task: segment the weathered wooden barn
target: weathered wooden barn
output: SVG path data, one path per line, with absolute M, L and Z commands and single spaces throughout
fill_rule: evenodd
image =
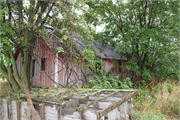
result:
M 84 62 L 80 60 L 81 57 L 82 59 L 81 54 L 84 48 L 85 43 L 82 40 L 75 37 L 73 39 L 73 44 L 80 49 L 78 50 L 80 54 L 78 67 L 74 64 L 72 60 L 69 60 L 70 56 L 64 52 L 65 53 L 59 53 L 57 52 L 57 48 L 58 46 L 62 46 L 64 44 L 58 42 L 59 38 L 53 34 L 51 36 L 51 41 L 46 40 L 46 37 L 37 38 L 34 49 L 33 53 L 34 53 L 32 60 L 31 69 L 31 84 L 37 87 L 70 87 L 76 85 L 82 84 L 86 84 L 88 80 L 94 79 L 93 76 L 87 76 L 88 73 L 93 72 L 90 70 L 88 71 L 84 69 L 82 62 Z M 124 75 L 129 77 L 132 76 L 130 71 L 124 70 L 123 71 L 122 66 L 126 63 L 127 59 L 117 53 L 117 49 L 114 47 L 106 44 L 102 44 L 98 41 L 94 41 L 92 46 L 97 52 L 96 51 L 96 56 L 105 62 L 104 68 L 103 72 L 108 73 L 113 67 L 113 74 L 116 75 L 119 73 L 120 75 Z M 20 57 L 17 51 L 16 55 L 16 59 L 18 67 L 20 68 Z M 48 29 L 48 33 L 52 33 L 52 29 Z M 93 70 L 96 71 L 96 65 L 95 65 Z

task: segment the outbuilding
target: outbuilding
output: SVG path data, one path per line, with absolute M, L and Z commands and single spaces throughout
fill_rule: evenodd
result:
M 79 61 L 78 65 L 79 66 L 75 65 L 74 61 L 69 59 L 71 57 L 66 51 L 59 53 L 58 54 L 57 47 L 64 47 L 66 50 L 67 46 L 66 43 L 61 43 L 59 42 L 60 36 L 58 32 L 57 31 L 53 33 L 52 34 L 53 30 L 51 26 L 44 26 L 47 28 L 49 35 L 49 37 L 42 37 L 36 39 L 31 66 L 31 84 L 37 87 L 71 87 L 75 85 L 83 85 L 87 83 L 89 79 L 90 80 L 94 79 L 92 75 L 87 75 L 92 72 L 97 72 L 96 69 L 96 63 L 92 68 L 94 69 L 85 69 L 82 63 L 83 62 L 82 57 L 82 52 L 84 49 L 84 45 L 86 44 L 83 40 L 76 37 L 73 38 L 73 44 L 77 49 L 73 49 L 75 52 L 79 54 L 79 58 L 77 58 L 77 61 Z M 128 59 L 118 54 L 116 47 L 107 44 L 103 44 L 99 41 L 94 41 L 92 47 L 96 51 L 96 55 L 100 60 L 105 62 L 105 65 L 100 67 L 104 67 L 103 72 L 106 73 L 113 69 L 113 74 L 114 76 L 118 74 L 122 77 L 124 76 L 129 77 L 133 76 L 132 75 L 131 71 L 124 70 L 122 69 Z M 20 57 L 17 49 L 15 54 L 17 65 L 20 70 Z M 50 36 L 51 40 L 48 40 L 48 39 Z

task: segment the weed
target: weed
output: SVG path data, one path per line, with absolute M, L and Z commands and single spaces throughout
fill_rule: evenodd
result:
M 162 114 L 160 114 L 158 115 L 152 112 L 147 114 L 148 113 L 143 113 L 143 114 L 138 112 L 134 112 L 134 117 L 139 120 L 167 120 L 166 116 Z
M 148 120 L 153 118 L 149 118 L 150 116 L 156 118 L 155 120 L 162 119 L 164 119 L 164 116 L 170 116 L 174 118 L 178 118 L 179 117 L 180 105 L 180 92 L 179 85 L 180 87 L 180 82 L 174 81 L 175 82 L 169 81 L 165 81 L 167 82 L 157 84 L 157 85 L 150 89 L 139 89 L 139 91 L 138 95 L 134 97 L 134 106 L 135 111 L 139 113 L 144 120 L 146 116 Z M 157 118 L 155 117 L 156 115 L 157 117 Z

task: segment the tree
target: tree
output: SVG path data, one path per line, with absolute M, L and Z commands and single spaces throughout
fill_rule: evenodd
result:
M 43 29 L 43 25 L 47 22 L 50 15 L 50 13 L 55 5 L 55 1 L 29 1 L 29 3 L 25 3 L 22 1 L 3 1 L 5 0 L 1 1 L 1 15 L 0 19 L 1 23 L 1 50 L 0 48 L 1 56 L 1 72 L 12 84 L 14 89 L 18 90 L 20 89 L 24 89 L 26 94 L 27 100 L 32 111 L 32 114 L 35 119 L 37 119 L 36 113 L 31 100 L 29 93 L 28 88 L 30 84 L 30 69 L 32 56 L 36 38 L 37 37 L 41 35 Z M 15 49 L 20 51 L 20 56 L 21 64 L 20 75 L 18 72 L 17 66 L 14 54 Z
M 34 118 L 37 119 L 36 113 L 33 106 L 32 101 L 29 94 L 28 88 L 30 88 L 30 74 L 31 62 L 36 39 L 41 37 L 48 34 L 47 33 L 44 27 L 45 24 L 57 26 L 53 28 L 62 28 L 61 33 L 67 33 L 63 37 L 64 40 L 67 40 L 67 34 L 69 34 L 67 30 L 69 30 L 71 34 L 75 28 L 83 29 L 87 23 L 82 23 L 76 27 L 77 21 L 82 22 L 86 22 L 78 19 L 82 19 L 76 16 L 77 14 L 72 15 L 76 10 L 84 5 L 84 3 L 79 1 L 73 1 L 73 2 L 66 0 L 53 1 L 51 0 L 43 1 L 39 0 L 19 1 L 14 0 L 14 1 L 3 0 L 0 2 L 1 6 L 0 17 L 1 27 L 0 36 L 1 34 L 0 55 L 0 70 L 3 76 L 8 80 L 9 80 L 13 87 L 13 90 L 16 91 L 21 89 L 25 91 L 27 100 L 30 106 L 31 111 Z M 20 74 L 18 73 L 17 64 L 15 58 L 15 51 L 20 51 Z M 89 37 L 89 40 L 93 39 L 88 29 L 84 29 L 84 36 Z M 59 52 L 63 51 L 58 47 Z M 72 41 L 72 38 L 69 39 Z M 73 42 L 68 42 L 71 43 Z
M 100 25 L 105 25 L 105 29 L 101 32 L 94 35 L 96 40 L 97 38 L 104 43 L 111 44 L 117 46 L 119 53 L 129 59 L 125 67 L 126 70 L 131 70 L 135 78 L 136 75 L 141 75 L 144 80 L 150 80 L 153 74 L 160 79 L 169 78 L 178 79 L 179 77 L 179 41 L 179 20 L 178 16 L 179 8 L 179 1 L 157 1 L 151 0 L 141 1 L 136 1 L 130 0 L 126 2 L 119 0 L 111 1 L 113 0 L 106 0 L 98 1 L 94 1 L 86 2 L 89 7 L 89 14 L 86 13 L 85 16 L 89 22 L 95 26 Z

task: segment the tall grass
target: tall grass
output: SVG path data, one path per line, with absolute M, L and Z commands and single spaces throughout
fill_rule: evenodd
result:
M 149 89 L 148 87 L 146 90 L 142 89 L 139 89 L 139 94 L 135 97 L 134 102 L 135 107 L 134 108 L 136 112 L 136 117 L 138 114 L 139 118 L 139 119 L 143 119 L 147 120 L 149 119 L 160 120 L 167 119 L 171 118 L 178 119 L 180 118 L 180 82 L 176 81 L 172 81 L 168 80 L 168 81 L 162 83 L 162 82 L 156 85 Z

